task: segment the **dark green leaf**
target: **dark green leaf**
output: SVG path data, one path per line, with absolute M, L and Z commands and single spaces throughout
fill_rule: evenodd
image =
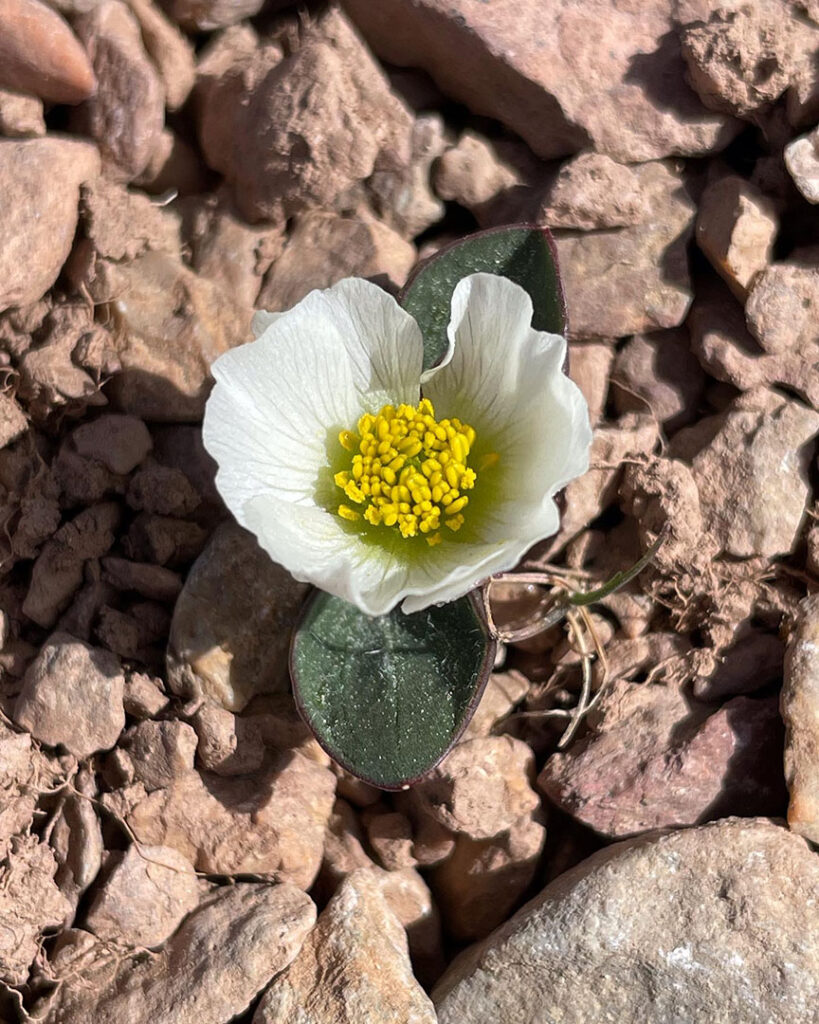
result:
M 294 694 L 301 713 L 326 751 L 342 766 L 374 785 L 389 789 L 400 788 L 432 769 L 456 741 L 474 711 L 494 661 L 495 648 L 475 603 L 469 597 L 407 616 L 397 608 L 385 616 L 371 618 L 343 600 L 316 591 L 294 636 L 291 652 L 291 672 Z
M 477 233 L 441 250 L 419 265 L 405 286 L 401 298 L 402 304 L 420 325 L 424 339 L 424 367 L 428 368 L 440 360 L 446 351 L 451 298 L 457 283 L 464 277 L 476 272 L 487 272 L 504 276 L 521 285 L 532 298 L 534 309 L 532 324 L 536 329 L 561 334 L 566 332 L 565 307 L 551 235 L 547 230 L 524 225 L 515 225 Z

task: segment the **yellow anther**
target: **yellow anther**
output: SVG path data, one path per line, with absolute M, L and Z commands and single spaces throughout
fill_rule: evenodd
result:
M 335 473 L 333 479 L 349 501 L 361 507 L 360 512 L 346 503 L 337 507 L 339 516 L 351 522 L 364 521 L 368 527 L 396 528 L 401 537 L 408 539 L 421 535 L 432 547 L 443 540 L 439 528 L 442 522 L 452 531 L 458 531 L 465 521 L 463 510 L 469 505 L 469 498 L 460 492 L 474 488 L 477 481 L 477 472 L 468 465 L 470 451 L 476 439 L 475 429 L 456 418 L 436 420 L 432 403 L 423 398 L 416 408 L 405 403 L 397 407 L 385 406 L 376 414 L 364 413 L 358 421 L 358 433 L 348 429 L 339 433 L 339 441 L 346 450 L 353 453 L 349 467 Z M 481 460 L 481 467 L 495 464 L 499 457 L 493 452 Z

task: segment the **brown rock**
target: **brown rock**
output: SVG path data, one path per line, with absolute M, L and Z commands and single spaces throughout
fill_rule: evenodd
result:
M 778 775 L 782 738 L 775 699 L 734 698 L 715 713 L 707 706 L 690 706 L 678 687 L 614 682 L 601 703 L 592 733 L 563 754 L 552 755 L 538 778 L 538 786 L 556 805 L 607 838 L 619 838 L 656 828 L 697 824 L 720 816 L 730 810 L 745 814 L 778 814 L 783 801 L 782 780 Z
M 569 345 L 569 376 L 578 384 L 588 404 L 590 421 L 593 426 L 599 422 L 604 413 L 609 387 L 609 379 L 615 355 L 614 347 L 604 342 L 588 342 L 580 343 L 574 342 Z
M 161 951 L 147 958 L 142 953 L 129 957 L 105 955 L 105 946 L 83 938 L 84 933 L 69 933 L 66 939 L 79 938 L 78 945 L 67 942 L 56 950 L 54 968 L 58 977 L 64 972 L 72 976 L 72 983 L 63 985 L 50 1011 L 55 1024 L 111 1019 L 127 1024 L 150 1021 L 154 1024 L 220 1024 L 243 1014 L 260 990 L 292 960 L 315 921 L 315 907 L 308 897 L 291 885 L 240 883 L 217 889 L 187 918 Z M 78 947 L 87 953 L 72 963 L 72 951 Z
M 197 735 L 191 726 L 178 720 L 162 721 L 146 720 L 131 729 L 122 737 L 121 745 L 129 754 L 133 767 L 134 778 L 143 784 L 147 792 L 170 786 L 179 776 L 190 772 L 193 768 L 197 744 Z
M 92 421 L 87 422 L 76 428 L 71 435 L 75 449 L 80 455 L 100 461 L 114 473 L 127 474 L 133 470 L 146 458 L 152 447 L 152 439 L 144 423 L 133 416 L 106 414 Z
M 30 585 L 23 604 L 23 612 L 39 625 L 48 628 L 53 625 L 83 581 L 83 566 L 86 560 L 102 557 L 114 542 L 114 531 L 120 521 L 119 507 L 114 503 L 103 503 L 85 508 L 72 520 L 64 524 L 44 546 L 34 565 Z
M 464 739 L 490 735 L 498 724 L 502 722 L 525 697 L 529 689 L 529 681 L 522 673 L 512 670 L 501 672 L 493 672 L 490 676 L 479 704 L 463 735 Z
M 749 329 L 764 350 L 776 354 L 791 349 L 804 352 L 808 350 L 816 351 L 816 344 L 819 340 L 816 312 L 819 307 L 819 266 L 805 266 L 793 263 L 783 263 L 770 266 L 757 277 L 748 297 L 745 309 Z
M 784 158 L 787 168 L 794 182 L 801 193 L 809 202 L 814 204 L 819 203 L 819 131 L 815 130 L 809 134 L 794 140 L 785 147 Z
M 270 311 L 289 309 L 315 288 L 326 288 L 347 276 L 386 278 L 393 286 L 402 286 L 416 259 L 416 251 L 412 245 L 384 224 L 371 219 L 350 219 L 316 211 L 299 218 L 283 252 L 267 274 L 257 300 L 257 307 Z
M 108 557 L 103 559 L 103 579 L 118 590 L 125 591 L 134 591 L 150 599 L 172 604 L 182 589 L 182 580 L 178 574 L 169 569 L 149 563 L 140 563 L 117 557 Z
M 76 104 L 90 97 L 95 92 L 96 80 L 87 55 L 67 24 L 59 14 L 37 0 L 2 0 L 0 7 L 0 86 L 31 94 L 49 102 Z
M 134 946 L 151 947 L 160 945 L 172 935 L 184 917 L 198 905 L 199 897 L 197 877 L 190 863 L 175 850 L 160 846 L 142 846 L 133 842 L 126 852 L 112 854 L 105 879 L 98 887 L 86 915 L 86 926 L 100 939 Z
M 650 218 L 634 226 L 588 233 L 556 233 L 556 240 L 569 314 L 570 336 L 574 338 L 611 338 L 680 325 L 692 299 L 687 257 L 687 244 L 693 232 L 695 209 L 679 173 L 669 165 L 655 162 L 636 168 L 644 200 L 651 212 Z
M 772 201 L 751 184 L 738 176 L 730 175 L 714 182 L 706 188 L 701 198 L 696 228 L 697 243 L 740 301 L 744 301 L 756 275 L 765 269 L 770 262 L 779 224 L 776 210 Z
M 163 0 L 163 5 L 171 18 L 189 32 L 206 32 L 226 27 L 253 16 L 259 12 L 264 4 L 264 0 Z
M 451 831 L 477 839 L 488 839 L 507 831 L 514 823 L 537 808 L 540 803 L 530 784 L 534 764 L 532 752 L 524 743 L 506 736 L 491 736 L 473 739 L 457 745 L 438 767 L 411 790 L 412 801 L 418 812 L 431 817 L 438 823 Z
M 639 169 L 619 163 L 602 153 L 584 153 L 563 164 L 554 180 L 548 184 L 539 202 L 537 222 L 555 229 L 595 230 L 629 226 L 641 223 L 653 215 L 643 189 L 642 176 Z
M 27 832 L 32 824 L 35 809 L 41 792 L 52 789 L 62 772 L 62 768 L 58 760 L 37 749 L 28 733 L 15 731 L 0 720 L 0 826 L 0 853 L 5 858 L 11 838 L 16 834 Z M 5 656 L 11 641 L 6 641 L 2 647 Z
M 430 180 L 432 164 L 443 153 L 448 141 L 444 120 L 437 113 L 426 113 L 417 116 L 412 127 L 410 157 L 408 166 L 393 169 L 375 170 L 365 184 L 365 195 L 378 219 L 407 239 L 413 239 L 444 217 L 445 207 L 433 193 Z
M 61 745 L 79 758 L 85 758 L 97 751 L 111 749 L 125 725 L 123 705 L 123 676 L 118 660 L 107 652 L 96 649 L 63 633 L 53 633 L 26 672 L 23 688 L 14 707 L 14 720 L 39 740 L 51 746 Z
M 263 553 L 250 533 L 231 523 L 220 526 L 191 570 L 175 607 L 167 656 L 169 685 L 179 695 L 203 697 L 232 711 L 240 711 L 258 693 L 275 692 L 287 688 L 289 635 L 307 590 Z
M 628 413 L 615 423 L 601 425 L 595 432 L 590 455 L 590 469 L 582 476 L 568 485 L 565 492 L 565 510 L 559 532 L 549 546 L 549 552 L 557 551 L 584 528 L 615 500 L 616 491 L 622 474 L 622 466 L 626 460 L 649 454 L 655 447 L 658 435 L 656 422 L 652 416 Z
M 411 115 L 390 91 L 386 79 L 342 14 L 333 9 L 307 26 L 293 54 L 283 60 L 277 47 L 266 47 L 247 53 L 201 95 L 199 137 L 208 165 L 224 175 L 233 188 L 238 209 L 250 220 L 266 219 L 280 221 L 311 206 L 332 204 L 342 193 L 377 170 L 406 166 L 410 159 Z
M 454 853 L 433 871 L 432 886 L 441 910 L 448 934 L 460 940 L 475 940 L 483 938 L 509 917 L 534 879 L 546 837 L 546 830 L 538 820 L 527 816 L 514 823 L 506 833 L 489 840 L 475 840 L 463 835 L 457 837 Z
M 500 120 L 520 136 L 543 158 L 560 156 L 590 147 L 626 162 L 643 161 L 674 154 L 695 155 L 725 146 L 735 129 L 726 120 L 708 113 L 683 81 L 683 66 L 667 3 L 651 3 L 634 6 L 602 0 L 580 6 L 567 0 L 544 6 L 536 0 L 477 6 L 467 1 L 426 0 L 408 5 L 392 0 L 374 5 L 365 0 L 345 0 L 344 6 L 379 56 L 391 63 L 425 68 L 446 93 L 474 110 Z
M 30 966 L 40 951 L 43 930 L 60 927 L 72 910 L 71 904 L 60 892 L 53 880 L 56 864 L 51 850 L 33 834 L 13 838 L 6 857 L 0 863 L 0 914 L 6 925 L 0 932 L 0 980 L 9 985 L 24 985 L 28 979 Z
M 713 440 L 702 449 L 692 462 L 692 471 L 699 490 L 706 528 L 726 553 L 738 557 L 758 555 L 772 557 L 789 552 L 796 541 L 809 492 L 806 473 L 810 451 L 805 449 L 819 431 L 819 414 L 794 401 L 760 389 L 740 397 L 722 417 L 720 427 Z
M 265 751 L 261 727 L 251 718 L 241 718 L 222 708 L 206 703 L 196 713 L 191 722 L 198 736 L 197 758 L 203 769 L 225 776 L 252 774 L 260 768 L 265 758 Z
M 501 197 L 524 184 L 521 174 L 488 139 L 476 132 L 467 129 L 461 136 L 456 145 L 448 149 L 435 164 L 433 180 L 436 194 L 444 200 L 455 201 L 470 210 L 483 225 L 491 222 L 493 210 Z
M 208 538 L 207 532 L 195 523 L 167 516 L 149 515 L 138 515 L 132 523 L 125 541 L 126 552 L 134 559 L 150 561 L 159 564 L 169 564 L 176 565 L 190 562 L 200 554 Z
M 483 1024 L 488 1021 L 559 1020 L 572 1024 L 594 1021 L 769 1021 L 781 1024 L 800 1017 L 819 995 L 816 972 L 817 938 L 811 902 L 819 898 L 819 863 L 804 841 L 766 820 L 730 819 L 695 829 L 681 830 L 607 847 L 553 881 L 508 924 L 455 960 L 433 994 L 440 1024 Z M 780 967 L 791 962 L 784 982 Z
M 148 251 L 164 252 L 178 256 L 181 248 L 179 224 L 176 216 L 155 204 L 146 196 L 128 189 L 122 184 L 102 178 L 84 185 L 81 191 L 84 234 L 96 260 L 119 262 L 131 261 Z M 105 267 L 91 266 L 85 281 L 93 289 L 95 302 L 113 300 L 121 290 L 115 277 L 110 294 L 106 294 L 95 279 L 105 280 Z
M 76 20 L 75 25 L 79 36 L 87 48 L 98 82 L 97 93 L 75 113 L 75 125 L 97 141 L 110 174 L 127 181 L 137 177 L 146 167 L 158 143 L 164 122 L 164 89 L 158 73 L 145 52 L 139 23 L 126 5 L 118 0 L 105 0 Z
M 176 777 L 169 787 L 155 791 L 134 805 L 126 820 L 141 843 L 170 846 L 179 851 L 199 870 L 215 874 L 257 874 L 292 882 L 305 890 L 312 884 L 321 862 L 325 828 L 332 808 L 335 784 L 331 771 L 294 752 L 278 755 L 266 769 L 248 777 L 226 778 L 192 771 Z
M 427 988 L 441 975 L 445 963 L 442 943 L 440 915 L 429 888 L 419 872 L 410 868 L 395 871 L 379 872 L 378 868 L 372 868 L 379 881 L 388 906 L 405 929 L 414 972 L 419 981 Z
M 705 379 L 696 356 L 692 353 L 688 332 L 682 328 L 668 331 L 633 336 L 617 354 L 611 380 L 617 385 L 614 390 L 615 405 L 620 413 L 647 407 L 668 434 L 696 417 L 699 402 L 705 387 Z
M 207 280 L 196 275 L 176 260 L 163 254 L 150 252 L 117 269 L 117 281 L 123 292 L 110 308 L 116 328 L 122 370 L 109 385 L 112 400 L 124 411 L 151 421 L 200 421 L 211 385 L 209 368 L 214 359 L 229 348 L 248 338 L 249 310 L 241 310 L 229 295 Z
M 200 496 L 184 473 L 178 469 L 149 462 L 129 479 L 126 499 L 130 507 L 142 511 L 174 516 L 185 516 L 194 512 L 201 501 Z
M 19 141 L 0 141 L 0 220 L 4 226 L 0 249 L 0 310 L 35 302 L 53 285 L 71 249 L 78 220 L 79 185 L 99 174 L 99 156 L 95 147 L 80 141 L 53 136 L 48 138 Z
M 320 1024 L 365 1024 L 379 1022 L 383 1024 L 434 1024 L 436 1017 L 431 1003 L 412 974 L 405 935 L 397 919 L 390 909 L 378 880 L 369 870 L 356 872 L 343 882 L 303 945 L 300 953 L 286 970 L 271 983 L 254 1016 L 254 1024 L 273 1024 L 302 1017 Z
M 785 755 L 785 773 L 790 795 L 788 822 L 792 830 L 815 842 L 819 841 L 819 717 L 816 712 L 819 705 L 819 674 L 817 670 L 817 630 L 819 626 L 819 599 L 814 595 L 804 599 L 799 608 L 799 615 L 789 639 L 785 664 L 785 674 L 781 702 L 781 709 L 786 728 Z
M 46 128 L 42 101 L 36 97 L 6 89 L 0 88 L 0 135 L 12 138 L 40 137 L 46 134 Z
M 273 261 L 278 259 L 285 244 L 285 235 L 282 226 L 248 225 L 236 216 L 231 204 L 209 194 L 203 200 L 200 196 L 191 201 L 185 212 L 187 224 L 186 234 L 191 250 L 191 263 L 195 270 L 238 298 L 242 305 L 251 308 L 257 305 L 256 299 L 265 273 Z
M 819 45 L 819 27 L 801 16 L 798 3 L 778 0 L 754 0 L 747 3 L 721 2 L 709 8 L 706 17 L 685 27 L 681 35 L 682 50 L 688 69 L 688 78 L 705 105 L 712 109 L 746 118 L 778 99 L 796 75 L 806 53 Z
M 359 868 L 375 868 L 375 863 L 365 849 L 365 840 L 359 819 L 351 805 L 346 800 L 336 797 L 325 832 L 323 857 L 320 870 L 312 890 L 315 899 L 320 903 L 326 903 L 337 890 L 342 881 Z
M 28 422 L 21 408 L 11 395 L 0 391 L 0 449 L 16 440 L 28 429 Z
M 722 285 L 711 281 L 699 284 L 688 322 L 692 340 L 692 349 L 703 367 L 710 375 L 743 391 L 782 383 L 800 395 L 815 408 L 819 409 L 819 346 L 809 345 L 803 350 L 795 348 L 772 354 L 765 352 L 748 330 L 742 308 Z
M 176 110 L 184 104 L 193 87 L 196 75 L 193 46 L 150 0 L 128 0 L 129 6 L 138 20 L 145 49 L 158 70 L 164 89 L 167 110 Z
M 369 844 L 382 867 L 389 871 L 393 871 L 417 867 L 417 862 L 412 854 L 413 838 L 413 828 L 410 819 L 401 812 L 366 813 L 365 820 Z
M 94 804 L 98 791 L 93 772 L 82 766 L 74 779 L 74 787 L 78 792 L 67 795 L 50 829 L 49 842 L 58 865 L 55 880 L 60 891 L 76 906 L 80 897 L 94 881 L 100 869 L 104 850 L 102 829 Z
M 161 681 L 139 672 L 131 672 L 126 676 L 124 688 L 124 707 L 127 714 L 138 719 L 154 718 L 164 710 L 168 703 L 168 699 L 163 693 Z

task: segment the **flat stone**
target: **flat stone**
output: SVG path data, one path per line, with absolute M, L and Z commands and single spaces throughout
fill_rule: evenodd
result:
M 487 1021 L 559 1020 L 568 1024 L 585 1024 L 590 1021 L 770 1021 L 780 1024 L 801 1019 L 819 997 L 819 978 L 814 968 L 819 953 L 814 904 L 819 898 L 819 862 L 804 840 L 765 820 L 732 819 L 607 847 L 559 877 L 497 932 L 456 959 L 433 993 L 440 1024 L 483 1024 Z
M 87 933 L 70 933 L 54 954 L 54 968 L 58 978 L 63 971 L 72 976 L 72 983 L 63 985 L 50 1011 L 55 1024 L 78 1024 L 82 1021 L 116 1020 L 122 1024 L 221 1024 L 242 1015 L 260 991 L 293 960 L 315 920 L 315 908 L 310 898 L 293 886 L 241 882 L 217 889 L 198 906 L 159 952 L 151 956 L 104 956 L 105 944 L 96 944 Z M 88 954 L 72 964 L 72 950 L 76 941 Z
M 116 269 L 114 280 L 121 291 L 110 307 L 117 330 L 118 353 L 122 369 L 109 384 L 109 393 L 116 406 L 122 411 L 149 421 L 196 422 L 201 420 L 206 400 L 212 385 L 209 369 L 212 362 L 227 349 L 247 340 L 250 310 L 239 308 L 230 295 L 207 279 L 195 274 L 176 259 L 161 252 L 150 252 Z
M 692 296 L 688 265 L 687 246 L 694 229 L 695 205 L 686 190 L 680 173 L 667 163 L 651 162 L 637 168 L 641 192 L 652 215 L 633 227 L 577 233 L 556 232 L 555 236 L 569 315 L 569 335 L 574 339 L 613 338 L 679 325 L 685 318 Z
M 773 202 L 750 183 L 736 175 L 729 175 L 714 182 L 706 188 L 700 200 L 696 229 L 697 243 L 740 301 L 744 301 L 756 275 L 765 269 L 772 259 L 773 246 L 779 229 L 779 220 Z
M 766 391 L 752 391 L 736 400 L 724 415 L 718 433 L 692 461 L 692 470 L 698 488 L 707 530 L 727 554 L 738 557 L 763 556 L 772 557 L 789 553 L 797 539 L 809 493 L 807 467 L 811 454 L 810 443 L 819 431 L 819 414 L 797 402 Z
M 343 278 L 353 276 L 379 279 L 390 282 L 395 288 L 402 286 L 417 257 L 415 247 L 390 228 L 375 219 L 347 218 L 324 212 L 313 212 L 297 219 L 282 254 L 275 262 L 266 277 L 257 299 L 257 307 L 269 311 L 288 310 L 314 288 L 325 289 Z
M 124 680 L 119 660 L 108 652 L 90 646 L 65 633 L 53 633 L 26 672 L 22 689 L 14 708 L 15 721 L 42 742 L 52 746 L 62 746 L 79 758 L 113 747 L 125 725 L 123 702 Z
M 814 594 L 804 599 L 800 605 L 798 618 L 790 635 L 786 654 L 784 683 L 781 700 L 781 708 L 786 727 L 785 756 L 785 771 L 790 797 L 788 812 L 788 822 L 792 830 L 815 842 L 819 842 L 819 671 L 817 667 L 817 653 L 819 649 L 819 599 Z
M 482 225 L 491 221 L 494 207 L 501 196 L 524 184 L 522 176 L 491 141 L 479 133 L 467 129 L 462 134 L 455 145 L 446 150 L 436 162 L 433 173 L 433 182 L 436 194 L 442 199 L 456 202 L 470 210 Z
M 98 791 L 94 774 L 85 766 L 81 766 L 74 780 L 74 787 L 77 792 L 67 795 L 50 829 L 49 842 L 58 866 L 54 877 L 59 889 L 76 908 L 81 897 L 96 878 L 101 867 L 104 850 L 102 829 L 95 805 Z
M 124 705 L 126 713 L 132 717 L 143 720 L 154 717 L 161 713 L 168 704 L 168 700 L 162 689 L 161 681 L 139 672 L 131 672 L 126 677 L 124 688 Z
M 55 282 L 70 252 L 77 226 L 80 183 L 98 176 L 100 161 L 96 147 L 88 143 L 57 136 L 19 141 L 0 140 L 0 220 L 4 226 L 0 247 L 0 311 L 12 306 L 23 306 L 38 301 Z
M 196 73 L 193 47 L 191 43 L 151 0 L 129 0 L 130 7 L 139 23 L 145 48 L 157 69 L 163 85 L 167 110 L 178 110 L 185 102 L 193 87 Z
M 564 753 L 553 754 L 538 777 L 539 788 L 561 809 L 606 838 L 622 838 L 655 828 L 699 824 L 732 810 L 745 814 L 776 814 L 784 806 L 783 781 L 780 774 L 782 735 L 775 699 L 755 700 L 738 696 L 718 710 L 704 705 L 691 705 L 675 685 L 634 684 L 618 680 L 619 672 L 613 671 L 614 682 L 602 702 L 591 733 Z
M 811 204 L 819 203 L 819 130 L 815 130 L 809 134 L 793 140 L 785 147 L 784 158 L 786 166 L 794 182 L 801 193 Z
M 154 791 L 136 802 L 126 819 L 137 839 L 144 844 L 170 846 L 185 856 L 197 870 L 219 875 L 256 874 L 291 882 L 306 890 L 313 883 L 321 862 L 325 829 L 333 804 L 335 781 L 330 771 L 293 751 L 276 756 L 266 768 L 253 775 L 229 778 L 193 771 L 177 775 L 168 787 Z
M 507 736 L 488 736 L 477 738 L 458 744 L 439 766 L 411 789 L 410 797 L 415 808 L 449 830 L 476 839 L 488 839 L 507 831 L 517 820 L 539 807 L 539 801 L 529 782 L 535 767 L 532 752 L 526 744 Z
M 381 886 L 371 871 L 356 871 L 344 881 L 324 911 L 293 962 L 268 988 L 253 1018 L 254 1024 L 276 1024 L 284 1020 L 318 1024 L 436 1024 L 435 1012 L 429 999 L 413 976 L 404 931 L 389 907 Z
M 579 387 L 588 405 L 590 422 L 594 427 L 601 419 L 604 412 L 609 389 L 609 380 L 615 356 L 615 351 L 612 345 L 605 342 L 574 342 L 569 345 L 569 375 Z
M 126 852 L 112 854 L 105 881 L 98 887 L 86 914 L 86 927 L 101 939 L 141 947 L 159 946 L 171 936 L 186 915 L 198 905 L 199 887 L 196 875 L 190 863 L 175 850 L 160 846 L 142 846 L 133 842 Z
M 206 32 L 227 27 L 256 15 L 264 5 L 264 0 L 164 0 L 163 6 L 173 20 L 191 33 Z
M 114 473 L 127 475 L 144 460 L 152 448 L 153 443 L 145 423 L 133 416 L 105 414 L 76 428 L 71 435 L 74 447 L 80 455 L 98 460 Z
M 565 162 L 552 182 L 548 184 L 539 201 L 537 221 L 555 229 L 597 230 L 635 225 L 649 218 L 651 214 L 642 185 L 642 176 L 639 169 L 618 162 L 602 153 L 583 153 Z
M 158 72 L 145 51 L 140 25 L 128 5 L 117 0 L 105 0 L 75 19 L 75 27 L 88 52 L 97 80 L 97 91 L 74 115 L 74 126 L 94 138 L 99 146 L 109 174 L 126 181 L 134 179 L 145 169 L 159 141 L 164 123 L 164 89 Z
M 506 833 L 489 840 L 475 840 L 463 835 L 457 837 L 453 854 L 432 871 L 431 884 L 448 933 L 459 940 L 472 941 L 483 938 L 505 921 L 519 904 L 535 877 L 546 838 L 546 830 L 538 817 L 526 816 L 513 824 Z
M 212 704 L 204 704 L 196 713 L 191 722 L 198 737 L 197 757 L 201 766 L 207 770 L 226 776 L 251 774 L 260 768 L 265 758 L 265 750 L 262 729 L 254 719 L 235 716 L 230 711 Z
M 241 711 L 255 694 L 280 691 L 288 687 L 288 663 L 289 635 L 308 589 L 263 553 L 252 535 L 230 522 L 219 527 L 189 573 L 174 610 L 167 657 L 169 683 L 174 692 L 186 696 L 201 696 L 231 711 Z
M 538 156 L 548 159 L 591 147 L 624 162 L 644 161 L 666 156 L 703 154 L 724 147 L 736 130 L 728 120 L 707 111 L 684 80 L 684 69 L 669 5 L 659 1 L 625 4 L 604 0 L 579 5 L 569 0 L 544 5 L 536 0 L 500 0 L 479 6 L 467 0 L 423 0 L 409 5 L 393 0 L 373 4 L 366 0 L 345 0 L 344 6 L 377 54 L 389 63 L 425 68 L 445 93 L 479 113 L 495 118 L 521 136 Z

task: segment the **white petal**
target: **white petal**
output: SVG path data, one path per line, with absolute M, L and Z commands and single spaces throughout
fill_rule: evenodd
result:
M 252 317 L 251 325 L 251 329 L 254 339 L 258 339 L 271 324 L 281 316 L 286 314 L 282 312 L 271 312 L 264 310 L 257 310 Z
M 313 291 L 292 310 L 272 316 L 259 339 L 223 354 L 211 367 L 216 383 L 207 404 L 203 429 L 204 445 L 218 463 L 217 487 L 239 522 L 246 526 L 245 504 L 257 495 L 266 494 L 303 506 L 315 506 L 318 477 L 327 467 L 327 447 L 341 429 L 353 428 L 364 411 L 375 411 L 388 402 L 418 403 L 423 347 L 418 325 L 387 293 L 365 280 L 346 279 L 326 291 Z M 298 566 L 285 565 L 293 572 Z
M 389 611 L 403 596 L 407 575 L 406 563 L 378 546 L 364 543 L 356 536 L 346 530 L 344 521 L 315 507 L 293 506 L 271 495 L 257 495 L 245 504 L 246 525 L 257 537 L 261 545 L 275 561 L 287 567 L 297 580 L 310 583 L 355 605 L 368 615 L 382 615 Z

